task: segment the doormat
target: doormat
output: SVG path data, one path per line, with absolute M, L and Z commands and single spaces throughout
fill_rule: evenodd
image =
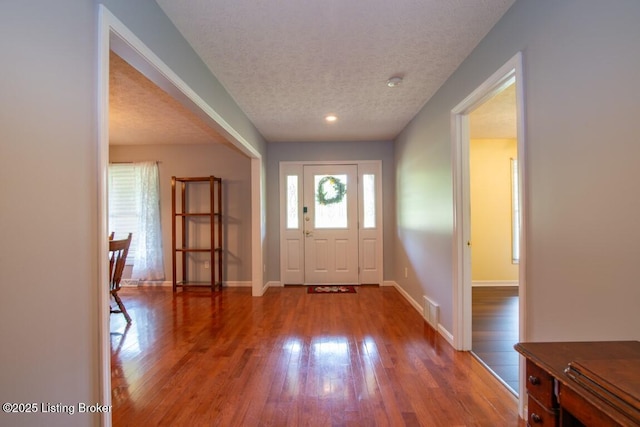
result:
M 355 287 L 351 285 L 317 285 L 313 286 L 307 286 L 307 293 L 314 294 L 329 294 L 352 293 L 356 293 Z

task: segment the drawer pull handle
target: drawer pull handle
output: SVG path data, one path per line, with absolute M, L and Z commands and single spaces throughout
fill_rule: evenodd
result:
M 532 421 L 535 423 L 540 423 L 542 422 L 542 418 L 537 414 L 536 413 L 532 413 L 531 416 Z
M 529 383 L 533 385 L 539 385 L 540 383 L 540 379 L 537 377 L 532 375 L 528 377 L 528 379 Z

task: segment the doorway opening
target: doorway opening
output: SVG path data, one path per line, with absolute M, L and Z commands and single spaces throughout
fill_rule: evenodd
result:
M 355 162 L 280 162 L 280 267 L 282 285 L 345 284 L 381 284 L 383 279 L 382 254 L 382 195 L 381 162 L 377 161 Z
M 469 166 L 471 257 L 472 306 L 472 354 L 498 377 L 514 394 L 518 395 L 518 353 L 513 349 L 518 340 L 518 323 L 519 229 L 518 211 L 517 138 L 515 81 L 469 113 Z
M 459 350 L 470 350 L 516 395 L 522 394 L 523 367 L 512 345 L 524 338 L 524 270 L 526 258 L 524 252 L 523 191 L 525 187 L 524 162 L 524 147 L 522 115 L 523 98 L 521 70 L 522 57 L 519 52 L 454 109 L 452 115 L 455 224 L 454 231 L 454 346 Z M 508 131 L 502 131 L 499 126 L 509 122 Z
M 99 184 L 98 209 L 100 216 L 97 229 L 99 246 L 98 258 L 105 261 L 99 263 L 96 292 L 99 305 L 97 315 L 99 319 L 100 365 L 100 401 L 109 406 L 111 399 L 111 361 L 110 318 L 109 306 L 110 296 L 108 288 L 108 232 L 107 170 L 109 159 L 109 100 L 110 52 L 112 51 L 143 74 L 172 97 L 194 112 L 209 126 L 224 135 L 231 144 L 250 159 L 251 202 L 251 253 L 252 295 L 260 296 L 264 293 L 262 259 L 262 214 L 264 207 L 261 200 L 262 172 L 262 158 L 259 152 L 245 140 L 177 75 L 165 64 L 132 32 L 103 5 L 99 5 L 98 68 L 98 94 L 97 98 L 98 122 L 98 154 Z M 103 413 L 101 420 L 102 424 L 110 426 L 111 418 L 109 413 Z

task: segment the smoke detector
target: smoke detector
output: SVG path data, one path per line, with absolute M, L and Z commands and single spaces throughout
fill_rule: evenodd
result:
M 393 76 L 387 80 L 387 86 L 392 88 L 395 87 L 399 86 L 402 83 L 403 79 L 402 77 L 398 76 Z

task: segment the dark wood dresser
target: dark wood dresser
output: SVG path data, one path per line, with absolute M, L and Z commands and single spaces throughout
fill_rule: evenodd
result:
M 616 341 L 614 342 L 575 342 L 519 343 L 514 348 L 526 358 L 526 384 L 528 400 L 527 426 L 585 426 L 589 427 L 614 426 L 640 426 L 640 341 Z

